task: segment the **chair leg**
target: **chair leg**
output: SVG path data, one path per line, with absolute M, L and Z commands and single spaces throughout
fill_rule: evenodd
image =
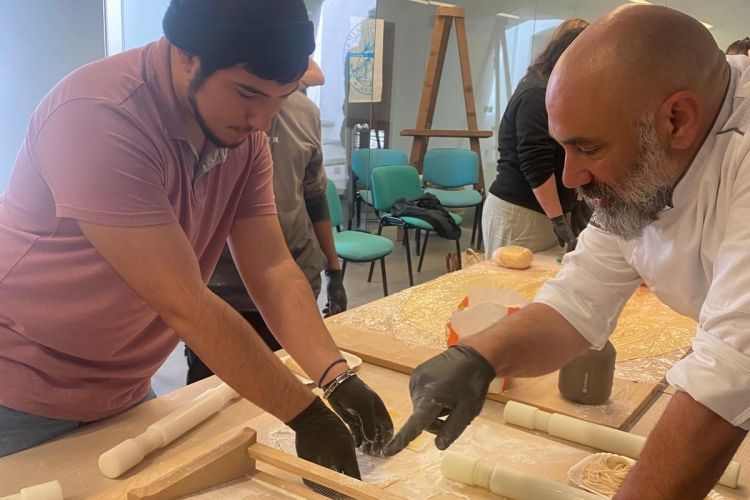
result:
M 421 244 L 420 246 L 421 236 L 421 230 L 419 229 L 415 229 L 415 237 L 416 255 L 419 256 L 420 254 L 420 250 Z
M 388 290 L 387 277 L 386 270 L 385 257 L 384 257 L 380 259 L 381 269 L 383 287 L 384 297 L 389 295 L 388 294 Z
M 358 209 L 358 203 L 361 198 L 359 195 L 357 188 L 357 180 L 356 176 L 353 171 L 350 171 L 351 189 L 352 196 L 350 205 L 349 206 L 349 211 L 348 230 L 352 230 L 352 223 L 355 217 L 355 215 Z
M 356 202 L 356 229 L 360 229 L 361 219 L 361 207 L 362 201 L 360 197 L 357 197 Z
M 344 276 L 346 271 L 347 261 L 345 260 L 343 260 L 341 268 L 342 278 L 342 280 Z
M 370 264 L 370 268 L 369 270 L 367 282 L 371 282 L 374 270 L 375 262 L 376 261 L 371 261 Z M 383 226 L 382 219 L 379 222 L 377 234 L 381 236 Z
M 426 249 L 430 232 L 429 231 L 425 231 L 425 235 L 418 266 L 417 272 L 421 272 L 423 261 L 426 251 Z
M 375 261 L 371 261 L 370 264 L 370 268 L 369 270 L 367 282 L 371 282 L 373 274 L 375 263 Z
M 410 252 L 410 248 L 408 232 L 408 228 L 404 225 L 404 238 L 406 254 L 407 259 L 408 273 L 410 286 L 413 286 L 414 284 L 412 269 L 411 257 Z
M 462 270 L 461 252 L 460 241 L 461 240 L 457 239 L 455 240 L 456 246 L 457 255 L 458 263 L 458 268 Z

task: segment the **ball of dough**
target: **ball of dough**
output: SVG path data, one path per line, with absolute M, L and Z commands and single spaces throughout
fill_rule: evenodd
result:
M 500 266 L 513 269 L 526 269 L 531 266 L 533 259 L 533 253 L 527 248 L 520 246 L 507 246 L 498 248 L 493 254 L 493 261 Z

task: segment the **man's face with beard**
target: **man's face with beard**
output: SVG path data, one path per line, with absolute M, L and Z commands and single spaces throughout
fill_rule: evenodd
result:
M 595 203 L 596 208 L 593 219 L 602 228 L 626 240 L 636 239 L 642 235 L 646 226 L 658 219 L 658 213 L 670 203 L 677 178 L 675 177 L 676 165 L 659 142 L 652 115 L 647 115 L 636 121 L 632 127 L 635 151 L 629 163 L 611 183 L 605 183 L 593 177 L 587 184 L 577 187 L 578 192 Z
M 215 71 L 206 76 L 199 71 L 190 81 L 187 98 L 193 116 L 207 139 L 217 146 L 232 148 L 241 145 L 252 132 L 270 128 L 272 119 L 278 112 L 285 98 L 297 89 L 298 82 L 284 84 L 262 79 L 248 72 L 242 64 Z

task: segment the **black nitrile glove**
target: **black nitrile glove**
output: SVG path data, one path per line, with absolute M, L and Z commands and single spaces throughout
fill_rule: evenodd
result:
M 562 215 L 550 219 L 553 225 L 554 232 L 557 237 L 560 246 L 564 247 L 566 253 L 574 250 L 577 243 L 577 239 L 570 225 L 565 219 L 566 218 Z
M 343 283 L 343 274 L 341 270 L 326 270 L 325 273 L 327 280 L 327 305 L 323 313 L 326 317 L 331 316 L 347 310 L 347 298 Z
M 494 369 L 488 361 L 474 349 L 466 345 L 458 344 L 418 366 L 414 371 L 410 380 L 410 392 L 414 409 L 413 413 L 398 433 L 383 449 L 383 455 L 391 456 L 401 451 L 424 430 L 437 434 L 435 442 L 438 449 L 443 450 L 455 441 L 482 409 L 490 383 L 496 376 Z M 448 418 L 444 421 L 438 418 L 447 414 Z
M 287 424 L 296 434 L 296 450 L 299 457 L 358 479 L 361 479 L 352 436 L 340 418 L 325 405 L 322 400 L 316 397 L 310 405 Z M 312 482 L 305 480 L 306 485 L 317 491 L 328 492 L 325 488 Z
M 593 209 L 584 198 L 576 202 L 571 214 L 571 223 L 573 232 L 577 237 L 587 226 L 593 213 Z
M 380 455 L 382 447 L 393 437 L 393 423 L 381 398 L 368 386 L 355 375 L 343 381 L 328 397 L 328 401 L 336 412 L 349 427 L 353 436 L 355 447 L 360 448 L 364 453 L 375 456 Z

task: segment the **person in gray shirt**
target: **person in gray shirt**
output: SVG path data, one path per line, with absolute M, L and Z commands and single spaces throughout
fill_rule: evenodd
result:
M 347 301 L 340 264 L 336 253 L 326 195 L 326 178 L 322 155 L 320 113 L 318 108 L 303 92 L 307 87 L 324 84 L 324 76 L 313 61 L 300 82 L 300 89 L 285 100 L 268 133 L 274 166 L 273 178 L 275 199 L 281 227 L 290 252 L 310 283 L 312 292 L 317 298 L 322 286 L 321 273 L 324 269 L 327 281 L 327 298 L 326 315 L 332 315 L 346 310 Z M 235 266 L 229 250 L 226 246 L 209 283 L 209 288 L 236 309 L 253 327 L 272 350 L 279 350 L 280 346 L 250 298 Z M 188 364 L 187 384 L 192 383 L 212 375 L 211 370 L 186 346 L 185 352 Z

